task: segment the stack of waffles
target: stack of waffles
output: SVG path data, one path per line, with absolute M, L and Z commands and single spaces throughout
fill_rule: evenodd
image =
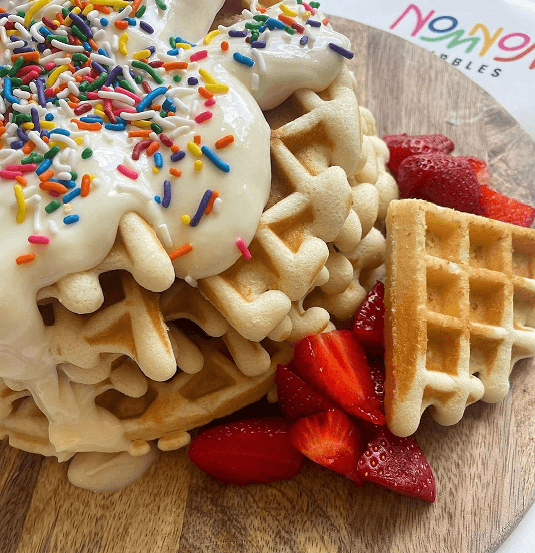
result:
M 250 246 L 251 259 L 242 258 L 222 274 L 199 280 L 197 289 L 176 277 L 169 256 L 149 225 L 136 213 L 127 213 L 121 221 L 115 244 L 103 261 L 92 269 L 68 275 L 38 292 L 37 301 L 45 324 L 50 352 L 58 373 L 63 407 L 86 417 L 97 416 L 118 428 L 125 451 L 136 457 L 148 454 L 152 440 L 162 451 L 182 447 L 191 440 L 188 431 L 258 400 L 272 389 L 275 366 L 291 358 L 292 344 L 303 336 L 333 328 L 329 317 L 348 318 L 378 277 L 384 274 L 385 240 L 380 231 L 389 202 L 397 196 L 397 186 L 385 169 L 388 153 L 385 145 L 376 137 L 372 115 L 357 104 L 353 78 L 345 68 L 325 91 L 300 90 L 278 107 L 265 114 L 271 128 L 272 191 Z M 67 460 L 79 451 L 91 451 L 91 435 L 78 436 L 80 425 L 72 427 L 70 434 L 63 428 L 61 452 L 50 442 L 56 430 L 28 390 L 0 382 L 0 435 L 17 448 Z M 110 452 L 122 449 L 110 444 Z

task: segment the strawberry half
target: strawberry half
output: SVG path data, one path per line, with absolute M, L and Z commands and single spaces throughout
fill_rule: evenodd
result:
M 482 185 L 489 186 L 490 184 L 490 178 L 488 164 L 483 160 L 479 158 L 472 156 L 459 156 L 456 158 L 468 161 L 472 167 L 481 186 Z
M 291 445 L 289 435 L 291 424 L 281 419 L 267 418 L 265 419 L 251 419 L 213 427 L 196 436 L 190 444 L 188 454 L 190 459 L 196 466 L 216 479 L 224 482 L 242 485 L 254 483 L 268 483 L 278 480 L 291 478 L 299 473 L 302 466 L 303 455 Z
M 533 223 L 535 219 L 535 208 L 525 204 L 515 199 L 506 196 L 486 186 L 481 186 L 481 191 L 480 204 L 482 208 L 484 216 L 501 221 L 525 227 L 530 227 Z
M 431 502 L 435 502 L 436 494 L 436 484 L 432 470 L 418 444 L 414 438 L 410 437 L 398 438 L 385 428 L 381 428 L 377 435 L 368 445 L 367 449 L 358 461 L 358 472 L 363 479 L 401 494 Z
M 391 171 L 395 175 L 402 161 L 408 157 L 414 155 L 437 153 L 449 154 L 454 148 L 454 143 L 446 136 L 439 134 L 410 136 L 405 133 L 400 135 L 388 135 L 383 137 L 383 141 L 387 144 L 390 152 L 390 157 L 388 166 Z
M 399 167 L 397 178 L 401 198 L 420 198 L 444 207 L 448 207 L 460 211 L 481 215 L 482 211 L 479 201 L 481 194 L 481 187 L 470 162 L 464 159 L 440 153 L 417 155 L 406 158 Z
M 324 396 L 332 401 L 347 413 L 379 425 L 385 424 L 385 418 L 378 399 L 375 394 L 374 383 L 371 377 L 365 353 L 357 338 L 351 331 L 342 330 L 318 334 L 305 338 L 295 345 L 293 368 L 294 372 Z
M 275 377 L 278 395 L 278 401 L 283 413 L 289 417 L 294 418 L 311 415 L 322 412 L 335 407 L 333 403 L 320 394 L 293 372 L 290 367 L 282 365 L 278 365 Z
M 364 444 L 358 429 L 347 415 L 338 409 L 328 411 L 302 418 L 295 422 L 290 432 L 290 440 L 294 447 L 313 461 L 321 465 L 346 476 L 358 485 L 363 485 L 364 481 L 357 471 L 357 463 L 364 450 Z
M 384 345 L 384 317 L 385 313 L 384 298 L 384 284 L 379 280 L 366 296 L 358 308 L 354 318 L 353 331 L 363 346 L 365 350 L 383 351 Z

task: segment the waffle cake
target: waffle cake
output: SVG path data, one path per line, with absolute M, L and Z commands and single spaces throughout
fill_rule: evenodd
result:
M 385 240 L 373 240 L 365 249 L 371 254 L 359 261 L 358 248 L 374 230 L 396 189 L 394 181 L 378 177 L 385 164 L 369 113 L 358 108 L 352 77 L 344 67 L 350 43 L 325 25 L 321 13 L 310 14 L 295 2 L 285 2 L 289 15 L 276 6 L 265 12 L 253 4 L 228 27 L 221 26 L 204 35 L 221 2 L 215 2 L 198 17 L 204 21 L 198 47 L 174 36 L 172 52 L 159 41 L 183 7 L 177 2 L 156 18 L 150 13 L 125 33 L 125 19 L 131 11 L 108 8 L 90 11 L 66 1 L 63 13 L 44 0 L 25 4 L 26 15 L 0 15 L 0 25 L 18 28 L 40 19 L 44 29 L 24 53 L 14 41 L 12 64 L 27 56 L 72 56 L 72 64 L 45 66 L 48 88 L 44 98 L 37 80 L 24 91 L 9 74 L 2 115 L 4 148 L 0 152 L 1 176 L 10 231 L 3 234 L 2 262 L 12 286 L 4 299 L 18 298 L 0 328 L 0 435 L 21 449 L 67 460 L 79 452 L 78 473 L 96 462 L 108 466 L 125 451 L 139 460 L 150 453 L 152 440 L 164 451 L 188 444 L 190 430 L 251 403 L 271 390 L 276 364 L 288 360 L 292 341 L 331 327 L 329 305 L 322 306 L 311 294 L 317 287 L 340 294 L 382 265 Z M 104 52 L 80 53 L 79 33 L 101 40 Z M 272 21 L 254 50 L 245 40 L 270 16 Z M 338 271 L 331 258 L 341 251 L 352 270 Z M 278 48 L 296 56 L 297 64 L 286 55 L 284 71 L 278 71 Z M 292 19 L 295 33 L 280 28 L 279 15 Z M 115 63 L 115 80 L 99 88 L 112 70 L 104 53 Z M 325 62 L 318 73 L 307 69 L 316 55 Z M 56 36 L 70 36 L 76 27 L 69 46 Z M 287 72 L 296 74 L 289 86 Z M 24 62 L 17 67 L 25 75 Z
M 416 431 L 423 411 L 429 407 L 430 414 L 439 424 L 452 425 L 460 420 L 467 406 L 479 400 L 498 403 L 509 391 L 509 376 L 515 361 L 535 355 L 535 230 L 438 207 L 422 200 L 401 200 L 390 203 L 387 219 L 387 268 L 385 341 L 387 367 L 385 406 L 388 425 L 395 434 L 406 437 Z

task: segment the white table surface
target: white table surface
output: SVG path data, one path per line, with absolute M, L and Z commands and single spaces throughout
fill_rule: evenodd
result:
M 497 553 L 535 553 L 535 505 L 534 505 L 508 538 L 499 549 Z M 321 10 L 325 13 L 354 20 L 359 21 L 359 0 L 321 0 Z M 521 3 L 535 3 L 535 0 L 520 0 Z M 481 0 L 481 4 L 482 8 L 487 5 L 485 1 Z M 399 0 L 389 0 L 394 4 L 399 4 Z M 468 553 L 480 553 L 478 552 L 465 552 Z

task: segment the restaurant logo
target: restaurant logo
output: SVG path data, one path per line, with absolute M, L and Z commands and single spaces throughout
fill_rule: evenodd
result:
M 410 37 L 417 37 L 423 42 L 440 45 L 445 49 L 440 57 L 450 62 L 455 66 L 469 70 L 475 70 L 480 73 L 486 73 L 493 77 L 498 77 L 502 70 L 498 67 L 491 68 L 480 60 L 476 61 L 467 59 L 465 54 L 476 55 L 481 58 L 492 56 L 492 61 L 502 63 L 523 62 L 529 70 L 535 69 L 535 43 L 528 34 L 521 32 L 505 33 L 504 27 L 490 29 L 484 24 L 479 22 L 469 27 L 462 27 L 458 19 L 452 15 L 442 15 L 433 10 L 426 13 L 415 4 L 409 4 L 400 16 L 391 24 L 390 29 L 394 29 L 405 19 L 411 27 Z

